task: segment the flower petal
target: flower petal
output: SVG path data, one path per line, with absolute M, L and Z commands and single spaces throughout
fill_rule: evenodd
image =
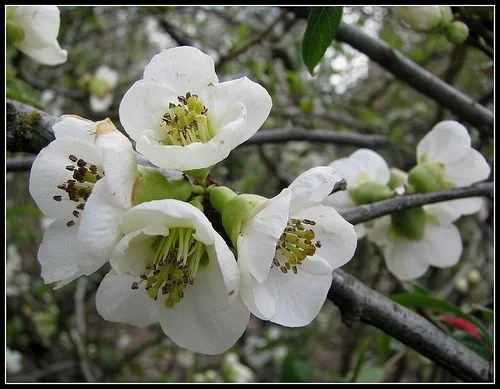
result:
M 189 350 L 211 355 L 223 353 L 241 337 L 249 322 L 250 313 L 239 296 L 223 311 L 217 311 L 206 305 L 206 299 L 202 298 L 203 293 L 192 293 L 188 290 L 181 302 L 177 304 L 171 309 L 163 308 L 159 310 L 159 318 L 163 331 L 178 345 Z
M 98 79 L 104 80 L 106 82 L 113 88 L 117 85 L 119 76 L 118 72 L 105 65 L 101 66 L 99 66 L 96 71 L 94 77 Z
M 309 219 L 315 221 L 315 225 L 311 227 L 315 234 L 314 240 L 320 241 L 321 247 L 317 249 L 315 255 L 311 258 L 321 257 L 334 269 L 342 266 L 348 262 L 353 257 L 357 244 L 357 235 L 352 225 L 348 222 L 333 208 L 318 204 L 301 210 L 291 216 L 298 219 Z
M 188 92 L 199 95 L 211 83 L 218 83 L 218 78 L 216 74 L 213 59 L 196 48 L 187 46 L 178 47 L 166 49 L 154 56 L 144 70 L 143 79 L 164 84 L 173 90 L 177 96 L 181 95 L 183 96 Z
M 471 146 L 471 140 L 466 128 L 458 122 L 449 120 L 437 123 L 421 140 L 417 146 L 417 159 L 420 163 L 422 158 L 426 154 L 429 161 L 435 163 L 443 163 L 447 165 L 453 162 L 461 160 L 469 150 Z
M 159 130 L 163 115 L 168 111 L 169 103 L 173 103 L 178 104 L 177 96 L 179 95 L 167 86 L 149 81 L 139 80 L 126 92 L 121 101 L 119 108 L 119 115 L 121 124 L 129 136 L 136 141 L 141 137 L 144 130 Z
M 67 56 L 68 54 L 66 50 L 61 49 L 57 41 L 53 41 L 50 45 L 39 48 L 27 48 L 18 45 L 19 50 L 33 59 L 39 63 L 44 65 L 53 66 L 61 64 L 67 62 Z
M 356 207 L 352 199 L 346 191 L 342 191 L 334 193 L 326 198 L 322 203 L 324 205 L 333 207 L 337 210 L 341 212 Z
M 319 166 L 310 169 L 298 176 L 288 187 L 292 194 L 290 205 L 290 214 L 293 214 L 300 209 L 323 201 L 333 190 L 335 183 L 339 182 L 342 178 L 334 168 L 327 166 Z
M 431 265 L 441 268 L 449 267 L 455 265 L 459 260 L 462 253 L 462 242 L 460 234 L 456 226 L 452 224 L 447 226 L 435 225 L 430 225 L 426 226 L 425 235 L 424 239 L 431 249 L 434 254 L 426 258 Z
M 446 165 L 445 168 L 445 179 L 454 183 L 458 186 L 465 186 L 487 179 L 490 174 L 490 167 L 481 153 L 474 149 L 469 149 L 466 153 L 462 155 L 462 158 Z
M 93 144 L 95 141 L 96 128 L 100 122 L 95 122 L 76 115 L 63 115 L 56 120 L 52 127 L 52 129 L 57 140 L 64 137 L 71 137 L 80 139 L 89 142 Z
M 134 290 L 131 287 L 132 283 L 136 281 L 135 277 L 129 275 L 117 274 L 111 271 L 104 278 L 99 286 L 96 295 L 96 307 L 98 312 L 105 320 L 130 324 L 141 327 L 157 322 L 158 306 L 157 302 L 150 298 L 142 288 Z
M 18 43 L 20 50 L 29 49 L 38 49 L 49 45 L 57 39 L 60 25 L 60 13 L 57 6 L 17 6 L 11 19 L 15 23 L 21 25 L 25 33 L 24 40 Z
M 109 94 L 101 98 L 95 95 L 91 95 L 90 98 L 90 106 L 93 112 L 106 112 L 112 104 L 113 102 L 113 98 L 114 98 L 112 94 Z
M 316 317 L 322 306 L 325 300 L 331 284 L 332 276 L 332 268 L 322 259 L 317 257 L 312 259 L 308 258 L 299 267 L 297 274 L 289 272 L 285 274 L 274 267 L 270 273 L 266 285 L 272 292 L 276 300 L 276 313 L 269 321 L 288 327 L 300 327 L 308 324 Z
M 105 180 L 111 194 L 119 205 L 125 208 L 130 208 L 132 205 L 132 194 L 134 185 L 137 178 L 137 165 L 135 153 L 129 140 L 122 134 L 118 131 L 114 131 L 104 133 L 98 136 L 96 143 L 102 153 L 104 172 L 105 170 Z
M 335 160 L 328 165 L 336 170 L 346 182 L 348 190 L 356 187 L 362 183 L 357 181 L 360 177 L 360 173 L 364 171 L 364 167 L 359 161 L 353 160 L 349 157 L 346 157 Z
M 261 210 L 246 223 L 243 227 L 237 242 L 238 258 L 244 257 L 250 273 L 262 284 L 267 278 L 276 250 L 276 245 L 287 224 L 289 216 L 289 208 L 291 196 L 291 191 L 286 188 L 273 198 L 265 202 Z
M 471 197 L 473 198 L 468 198 L 452 200 L 433 204 L 428 204 L 424 206 L 426 212 L 437 217 L 439 224 L 443 225 L 452 223 L 463 215 L 468 215 L 476 213 L 481 209 L 483 202 L 483 197 Z
M 389 271 L 399 279 L 405 281 L 412 280 L 421 277 L 427 270 L 429 266 L 427 260 L 435 254 L 432 248 L 425 240 L 417 241 L 411 241 L 402 237 L 401 239 L 395 242 L 389 242 L 383 249 L 384 255 L 384 259 Z
M 349 158 L 360 163 L 364 167 L 363 171 L 368 174 L 369 174 L 373 181 L 384 184 L 388 184 L 390 177 L 390 173 L 389 168 L 386 162 L 379 154 L 372 150 L 368 149 L 359 149 L 351 154 Z
M 177 227 L 191 228 L 195 230 L 193 237 L 206 245 L 214 245 L 214 231 L 210 222 L 207 218 L 199 209 L 188 203 L 177 200 L 169 199 L 164 200 L 155 200 L 140 204 L 130 209 L 123 215 L 122 224 L 122 229 L 125 234 L 151 224 L 162 224 L 170 228 Z
M 243 300 L 248 309 L 257 317 L 263 320 L 268 320 L 276 314 L 276 302 L 274 297 L 266 286 L 257 281 L 249 272 L 246 256 L 239 255 L 238 262 L 240 273 L 240 293 Z
M 81 216 L 80 227 L 78 233 L 78 237 L 91 256 L 104 260 L 108 260 L 111 251 L 122 235 L 120 224 L 122 216 L 126 211 L 126 209 L 117 205 L 104 179 L 100 179 L 94 187 L 90 196 L 86 202 L 84 211 Z M 92 265 L 80 261 L 80 267 L 84 268 Z
M 227 112 L 235 102 L 239 102 L 245 107 L 247 115 L 242 136 L 241 144 L 257 132 L 267 118 L 272 107 L 272 100 L 268 92 L 261 85 L 250 80 L 246 77 L 241 78 L 218 84 L 209 85 L 207 90 L 209 95 L 207 105 L 210 124 L 216 128 L 223 127 L 226 123 Z
M 72 218 L 71 214 L 75 209 L 76 203 L 68 198 L 70 197 L 64 190 L 57 187 L 73 177 L 73 173 L 65 169 L 65 166 L 74 164 L 69 158 L 70 154 L 82 159 L 88 163 L 98 166 L 102 165 L 100 152 L 94 144 L 75 138 L 65 137 L 52 142 L 38 154 L 32 166 L 30 175 L 29 190 L 32 196 L 40 210 L 52 218 Z M 53 196 L 62 196 L 62 201 L 55 201 Z

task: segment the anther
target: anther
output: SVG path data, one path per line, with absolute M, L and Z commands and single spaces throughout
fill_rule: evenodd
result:
M 132 286 L 131 284 L 131 289 L 135 289 L 134 290 L 139 288 L 139 286 L 137 282 L 133 282 Z
M 53 199 L 56 201 L 60 201 L 62 200 L 62 196 L 58 195 L 54 196 L 53 195 Z
M 72 212 L 72 213 L 75 217 L 79 218 L 79 212 L 75 210 L 75 211 Z
M 73 155 L 69 155 L 68 158 L 73 162 L 77 162 L 78 158 L 77 157 Z
M 75 226 L 75 222 L 72 220 L 69 221 L 65 224 L 69 227 L 73 226 L 74 224 Z

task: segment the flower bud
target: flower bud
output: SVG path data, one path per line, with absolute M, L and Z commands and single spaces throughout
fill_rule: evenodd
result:
M 453 20 L 453 15 L 450 7 L 448 6 L 440 6 L 441 14 L 442 16 L 440 24 L 441 26 L 446 28 Z
M 467 38 L 469 34 L 469 30 L 468 26 L 464 23 L 460 21 L 455 21 L 449 25 L 446 30 L 446 35 L 448 39 L 451 43 L 460 44 L 464 42 Z
M 389 188 L 394 189 L 404 186 L 405 186 L 408 178 L 408 174 L 402 170 L 395 168 L 391 168 L 390 171 L 390 179 L 388 184 Z
M 408 209 L 396 212 L 391 215 L 391 233 L 397 237 L 404 237 L 411 240 L 421 240 L 424 234 L 426 222 L 426 213 L 422 207 L 418 207 L 416 208 Z
M 368 204 L 379 201 L 387 199 L 393 197 L 393 191 L 386 185 L 373 181 L 369 181 L 364 183 L 358 187 L 347 191 L 353 200 L 356 205 Z
M 402 22 L 414 30 L 422 32 L 431 31 L 439 25 L 442 19 L 442 12 L 439 6 L 399 6 L 394 9 L 396 14 Z
M 455 288 L 458 292 L 462 294 L 466 294 L 469 290 L 469 284 L 466 278 L 459 278 L 455 283 Z
M 133 205 L 137 205 L 148 201 L 166 199 L 173 199 L 185 201 L 191 196 L 191 184 L 187 181 L 183 179 L 177 180 L 169 180 L 161 173 L 155 169 L 143 166 L 138 166 L 139 176 L 133 189 L 132 200 Z
M 477 269 L 473 269 L 468 273 L 467 278 L 468 282 L 473 285 L 478 283 L 481 279 L 481 275 L 479 271 Z

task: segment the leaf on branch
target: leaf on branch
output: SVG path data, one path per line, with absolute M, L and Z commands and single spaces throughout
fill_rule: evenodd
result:
M 314 7 L 311 12 L 308 19 L 306 30 L 304 34 L 302 45 L 302 54 L 304 62 L 308 68 L 311 75 L 315 67 L 321 60 L 334 38 L 342 17 L 343 7 Z

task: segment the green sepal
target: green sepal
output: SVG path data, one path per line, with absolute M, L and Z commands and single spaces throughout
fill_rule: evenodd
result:
M 353 189 L 348 190 L 349 195 L 352 199 L 356 205 L 368 204 L 388 199 L 394 197 L 394 192 L 386 185 L 378 183 L 373 181 L 369 181 L 362 184 L 358 187 Z
M 267 199 L 261 196 L 252 194 L 241 194 L 226 202 L 222 214 L 222 223 L 225 230 L 228 235 L 229 236 L 234 247 L 237 247 L 237 240 L 242 228 L 243 224 L 248 220 L 259 210 L 261 206 Z
M 444 178 L 444 168 L 440 165 L 436 163 L 424 163 L 416 166 L 408 173 L 408 182 L 412 187 L 415 193 L 425 193 L 454 188 L 454 184 L 447 182 Z
M 208 189 L 210 199 L 210 203 L 217 212 L 222 215 L 226 203 L 238 195 L 229 188 L 224 186 L 215 186 Z
M 184 179 L 174 180 L 169 180 L 160 172 L 153 168 L 142 166 L 138 166 L 139 176 L 135 184 L 132 196 L 132 202 L 134 206 L 148 201 L 166 199 L 175 199 L 185 201 L 191 196 L 191 183 Z
M 195 178 L 197 179 L 201 182 L 205 180 L 208 175 L 210 171 L 211 167 L 207 168 L 205 168 L 195 169 L 189 170 L 184 172 L 185 174 Z
M 6 21 L 6 33 L 7 43 L 10 44 L 14 44 L 17 42 L 21 42 L 25 37 L 25 33 L 24 29 L 20 26 L 10 21 Z
M 425 211 L 421 206 L 416 208 L 408 209 L 396 212 L 391 214 L 391 233 L 395 237 L 404 237 L 411 240 L 419 240 L 423 239 L 427 219 Z
M 395 168 L 391 168 L 390 171 L 390 179 L 388 184 L 389 188 L 394 189 L 406 185 L 408 174 L 405 172 L 399 169 Z

